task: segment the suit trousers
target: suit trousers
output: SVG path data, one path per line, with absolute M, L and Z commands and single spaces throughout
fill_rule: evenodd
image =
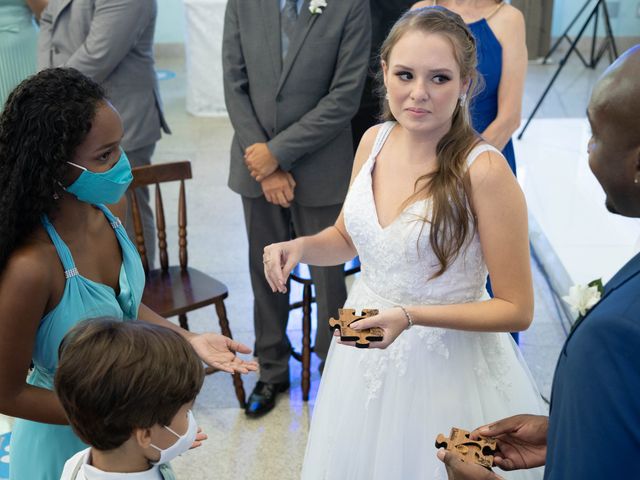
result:
M 254 295 L 254 324 L 256 340 L 255 347 L 260 366 L 260 381 L 274 383 L 289 381 L 289 358 L 292 350 L 286 334 L 289 312 L 289 295 L 272 292 L 264 276 L 263 257 L 263 248 L 270 244 L 289 240 L 296 236 L 312 235 L 334 224 L 340 212 L 341 205 L 314 207 L 302 206 L 294 201 L 288 209 L 269 203 L 264 196 L 254 198 L 242 197 L 249 247 L 249 264 L 252 288 Z M 346 297 L 346 288 L 344 278 L 344 265 L 329 267 L 309 267 L 314 286 L 317 308 L 318 327 L 316 333 L 314 351 L 321 359 L 325 360 L 330 344 L 332 335 L 327 322 L 329 317 L 338 315 L 338 309 L 343 307 Z
M 146 251 L 150 269 L 154 268 L 156 252 L 156 248 L 155 227 L 153 213 L 150 203 L 150 196 L 148 187 L 141 187 L 136 189 L 136 198 L 140 210 Z M 154 143 L 134 150 L 127 150 L 126 153 L 132 167 L 137 167 L 150 165 L 151 161 L 156 145 L 155 141 Z M 135 235 L 131 204 L 131 197 L 132 191 L 127 191 L 129 207 L 127 211 L 125 227 L 130 239 L 135 245 Z

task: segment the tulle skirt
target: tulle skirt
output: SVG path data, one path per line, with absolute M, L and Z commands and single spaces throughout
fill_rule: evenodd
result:
M 435 439 L 440 432 L 448 437 L 452 426 L 469 430 L 492 421 L 520 413 L 546 414 L 546 410 L 531 376 L 511 336 L 506 333 L 481 333 L 418 327 L 403 332 L 387 350 L 355 348 L 332 342 L 315 405 L 304 462 L 302 476 L 303 480 L 320 479 L 338 480 L 447 479 L 445 467 L 436 457 Z M 393 304 L 371 291 L 360 278 L 355 282 L 345 308 L 390 308 Z M 497 472 L 508 479 L 540 479 L 543 475 L 543 468 L 520 472 Z

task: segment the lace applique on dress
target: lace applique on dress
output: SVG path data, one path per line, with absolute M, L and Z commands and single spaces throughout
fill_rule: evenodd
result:
M 444 274 L 435 278 L 431 278 L 440 265 L 429 243 L 429 224 L 423 220 L 430 217 L 430 199 L 420 200 L 411 204 L 390 224 L 384 228 L 379 224 L 372 186 L 372 173 L 377 156 L 395 123 L 391 122 L 382 125 L 370 156 L 364 164 L 350 188 L 344 206 L 346 227 L 358 251 L 362 267 L 361 279 L 367 292 L 350 298 L 350 308 L 390 308 L 395 305 L 430 304 L 450 304 L 477 301 L 484 293 L 487 272 L 478 236 L 474 234 Z M 407 350 L 409 346 L 403 333 L 388 349 L 362 359 L 370 399 L 376 398 L 381 385 L 381 379 L 391 363 L 399 375 L 404 375 L 407 368 Z M 447 329 L 418 327 L 411 332 L 418 337 L 421 347 L 447 358 L 450 353 L 445 341 Z
M 485 333 L 479 338 L 480 346 L 485 362 L 478 365 L 474 369 L 476 373 L 481 380 L 490 384 L 508 400 L 512 385 L 510 381 L 506 380 L 508 376 L 509 365 L 505 364 L 502 360 L 506 353 L 503 339 L 497 333 Z

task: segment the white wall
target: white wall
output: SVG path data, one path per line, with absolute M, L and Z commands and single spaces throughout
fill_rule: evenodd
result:
M 183 43 L 185 30 L 184 9 L 183 0 L 158 0 L 158 16 L 155 39 L 157 43 Z M 609 4 L 617 2 L 620 4 L 618 18 L 612 18 L 612 28 L 616 36 L 640 36 L 640 19 L 635 15 L 640 0 L 608 0 Z M 555 0 L 554 5 L 552 35 L 557 36 L 563 32 L 582 6 L 587 0 Z M 574 36 L 586 17 L 586 13 L 576 25 Z M 592 28 L 588 28 L 586 35 L 591 35 Z M 595 6 L 595 0 L 591 0 L 591 4 Z
M 607 4 L 611 7 L 617 2 L 619 5 L 618 17 L 611 18 L 612 29 L 615 36 L 619 36 L 636 37 L 640 36 L 640 19 L 637 15 L 637 10 L 640 0 L 607 0 Z M 553 37 L 560 36 L 587 0 L 554 0 L 554 6 L 552 32 Z M 579 29 L 584 23 L 590 11 L 596 4 L 596 0 L 591 0 L 590 6 L 583 14 L 574 27 L 572 33 L 574 35 L 578 33 Z M 593 31 L 593 24 L 591 24 L 585 32 L 584 36 L 591 36 Z M 599 29 L 602 35 L 603 18 L 601 14 L 599 21 L 600 27 Z
M 185 21 L 183 0 L 158 0 L 158 15 L 155 34 L 155 43 L 184 43 Z

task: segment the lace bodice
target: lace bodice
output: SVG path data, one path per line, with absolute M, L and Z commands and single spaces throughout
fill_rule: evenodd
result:
M 445 304 L 473 302 L 479 299 L 484 295 L 487 272 L 477 232 L 468 240 L 467 245 L 442 275 L 436 278 L 430 278 L 439 268 L 438 260 L 430 246 L 429 237 L 429 224 L 424 222 L 423 218 L 429 218 L 431 202 L 428 198 L 409 205 L 388 227 L 382 228 L 379 223 L 372 188 L 372 173 L 376 159 L 396 122 L 387 122 L 381 126 L 372 151 L 351 186 L 344 204 L 345 225 L 359 254 L 362 267 L 362 279 L 373 292 L 393 303 L 412 304 Z M 466 164 L 471 165 L 480 153 L 494 148 L 487 145 L 481 145 L 472 150 Z

